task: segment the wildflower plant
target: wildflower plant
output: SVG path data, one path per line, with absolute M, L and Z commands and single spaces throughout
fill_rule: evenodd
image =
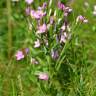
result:
M 23 43 L 20 44 L 20 41 L 19 43 L 17 51 L 15 52 L 13 57 L 11 58 L 14 58 L 16 63 L 21 64 L 23 63 L 27 65 L 26 70 L 23 70 L 27 73 L 26 77 L 30 82 L 36 91 L 35 91 L 33 96 L 65 96 L 69 93 L 70 94 L 72 86 L 73 85 L 75 84 L 75 78 L 76 74 L 80 74 L 81 77 L 80 71 L 84 65 L 85 64 L 84 59 L 86 59 L 84 53 L 80 50 L 84 50 L 84 44 L 80 41 L 78 33 L 76 33 L 76 31 L 81 24 L 88 23 L 88 22 L 87 18 L 81 15 L 77 16 L 72 22 L 69 18 L 70 16 L 73 17 L 73 10 L 62 0 L 44 0 L 40 0 L 40 2 L 36 0 L 26 0 L 24 1 L 18 1 L 18 3 L 24 3 L 25 7 L 24 7 L 22 15 L 23 15 L 26 22 L 24 28 L 25 30 L 23 39 Z M 21 36 L 21 32 L 20 34 L 17 36 Z M 23 73 L 20 75 L 24 76 Z M 20 77 L 19 75 L 19 80 L 20 82 Z M 77 73 L 74 72 L 78 71 L 77 72 Z M 81 79 L 81 78 L 82 77 L 78 78 Z M 69 83 L 72 82 L 71 84 Z

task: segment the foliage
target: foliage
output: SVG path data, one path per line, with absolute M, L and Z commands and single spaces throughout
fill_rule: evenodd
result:
M 29 6 L 24 0 L 16 0 L 18 1 L 12 0 L 13 1 L 7 0 L 7 3 L 3 0 L 0 3 L 0 14 L 1 12 L 0 19 L 0 96 L 56 96 L 95 96 L 96 92 L 95 72 L 96 64 L 95 66 L 96 61 L 95 54 L 96 53 L 95 44 L 96 39 L 95 38 L 96 34 L 95 21 L 95 17 L 92 13 L 95 0 L 92 0 L 92 2 L 88 1 L 88 5 L 87 7 L 83 0 L 78 0 L 80 1 L 75 0 L 67 2 L 67 0 L 61 0 L 62 4 L 64 4 L 65 8 L 69 5 L 68 10 L 72 8 L 72 12 L 69 12 L 64 9 L 63 12 L 61 7 L 58 8 L 58 0 L 52 0 L 51 4 L 51 0 L 40 0 L 38 3 L 38 0 L 34 0 Z M 46 1 L 47 5 L 43 10 L 47 14 L 43 16 L 38 20 L 32 14 L 26 13 L 27 7 L 32 11 L 36 11 L 38 7 L 43 5 L 45 1 Z M 83 15 L 81 19 L 77 22 L 78 15 Z M 82 22 L 88 18 L 88 24 Z M 43 79 L 41 79 L 40 74 L 43 75 Z M 68 13 L 68 16 L 65 16 L 65 13 Z M 28 47 L 28 52 L 25 51 Z M 43 24 L 46 24 L 44 28 Z M 20 58 L 17 56 L 23 56 Z M 41 28 L 43 25 L 43 29 Z

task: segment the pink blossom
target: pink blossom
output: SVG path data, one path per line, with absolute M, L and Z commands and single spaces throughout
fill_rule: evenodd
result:
M 62 3 L 59 1 L 58 4 L 58 8 L 64 11 L 64 15 L 65 17 L 68 16 L 69 13 L 72 12 L 72 9 L 68 7 L 67 7 Z
M 65 7 L 64 12 L 64 16 L 68 16 L 68 14 L 72 12 L 72 9 L 68 7 Z
M 69 13 L 73 11 L 72 10 L 70 7 L 65 7 L 65 12 Z
M 39 6 L 38 9 L 38 10 L 42 10 L 43 8 Z
M 45 9 L 47 5 L 46 1 L 45 3 L 44 1 L 42 8 Z
M 25 48 L 26 55 L 27 54 L 29 53 L 29 48 Z
M 72 10 L 73 9 L 69 8 L 68 12 L 72 12 Z
M 35 10 L 31 10 L 30 14 L 32 18 L 34 18 L 38 19 L 41 18 L 37 15 L 39 14 L 36 14 Z
M 40 33 L 45 33 L 47 30 L 47 26 L 48 25 L 44 24 L 40 26 L 38 26 L 38 28 L 37 33 L 42 34 Z
M 85 18 L 83 22 L 85 23 L 88 23 L 88 20 L 86 19 Z
M 38 62 L 35 58 L 31 58 L 31 63 L 34 64 L 38 64 Z
M 64 32 L 66 28 L 65 23 L 64 24 L 61 28 Z
M 66 42 L 67 34 L 65 31 L 61 36 L 60 41 L 60 43 L 65 43 Z
M 84 17 L 81 15 L 80 14 L 77 18 L 77 23 L 79 20 L 82 21 L 84 20 Z
M 38 10 L 42 10 L 46 8 L 47 4 L 48 3 L 44 2 L 43 5 L 38 7 Z
M 81 22 L 88 23 L 88 20 L 84 17 L 81 15 L 79 15 L 76 20 L 76 23 L 80 21 Z
M 35 40 L 35 44 L 34 47 L 36 48 L 40 47 L 40 42 L 38 38 L 36 42 Z
M 60 43 L 65 43 L 66 41 L 66 39 L 64 35 L 61 35 Z
M 46 15 L 46 12 L 44 12 L 41 10 L 37 10 L 36 12 L 41 18 Z
M 59 1 L 58 4 L 58 8 L 62 10 L 66 9 L 65 8 L 65 5 Z
M 48 80 L 49 78 L 48 74 L 46 73 L 39 73 L 39 77 L 38 78 L 42 80 Z
M 30 15 L 30 13 L 31 9 L 29 7 L 25 9 L 26 15 Z
M 51 56 L 55 61 L 59 56 L 59 54 L 57 50 L 52 50 L 51 52 Z
M 30 5 L 32 2 L 33 4 L 33 0 L 25 0 L 26 3 Z
M 66 13 L 65 11 L 64 16 L 67 17 L 68 15 L 67 11 Z
M 53 16 L 51 16 L 50 19 L 50 24 L 53 24 L 55 20 L 54 21 L 55 17 Z
M 45 13 L 47 12 L 43 12 L 42 10 L 36 10 L 38 11 L 32 10 L 31 9 L 30 15 L 31 13 L 31 17 L 36 19 L 40 19 L 47 14 Z
M 16 56 L 16 60 L 20 60 L 24 58 L 24 55 L 22 51 L 18 51 L 15 56 Z

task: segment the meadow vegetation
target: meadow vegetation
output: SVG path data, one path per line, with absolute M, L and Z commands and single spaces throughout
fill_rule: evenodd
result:
M 96 96 L 96 76 L 95 78 L 96 70 L 96 1 L 94 0 L 37 0 L 1 0 L 0 3 L 0 96 Z

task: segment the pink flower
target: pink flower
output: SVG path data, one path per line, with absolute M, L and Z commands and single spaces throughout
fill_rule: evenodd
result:
M 88 23 L 88 20 L 86 19 L 85 18 L 83 22 L 85 23 Z
M 80 14 L 77 18 L 77 21 L 80 21 L 78 20 L 83 21 L 84 19 L 85 18 L 81 15 Z
M 67 11 L 66 13 L 65 11 L 64 16 L 67 17 L 68 15 Z
M 38 62 L 35 58 L 31 58 L 31 63 L 34 64 L 38 64 Z
M 46 15 L 46 12 L 44 12 L 41 10 L 37 10 L 36 12 L 40 17 L 41 18 Z
M 66 9 L 65 8 L 65 5 L 59 1 L 58 4 L 58 8 L 62 10 Z
M 69 13 L 73 11 L 72 10 L 70 7 L 65 7 L 65 11 Z
M 36 19 L 40 19 L 47 14 L 45 13 L 47 12 L 43 12 L 42 10 L 36 10 L 38 11 L 31 10 L 31 17 Z
M 24 58 L 24 55 L 22 51 L 18 51 L 15 56 L 16 56 L 16 60 L 20 60 Z
M 38 38 L 36 42 L 35 40 L 35 43 L 34 48 L 36 48 L 40 47 L 40 42 Z
M 38 7 L 38 10 L 42 10 L 46 8 L 47 4 L 48 3 L 44 2 L 43 5 Z
M 66 39 L 64 35 L 61 35 L 60 43 L 65 43 L 66 41 Z
M 32 18 L 39 19 L 41 17 L 35 12 L 37 11 L 31 10 L 30 14 Z
M 50 24 L 53 24 L 55 21 L 55 16 L 51 16 L 50 19 Z
M 65 31 L 63 35 L 62 33 L 60 40 L 60 43 L 65 43 L 67 38 L 67 35 Z
M 66 29 L 65 22 L 61 28 L 62 31 L 65 31 Z
M 25 0 L 26 3 L 30 5 L 32 2 L 33 4 L 33 0 Z
M 81 15 L 79 15 L 76 20 L 76 23 L 80 21 L 81 22 L 88 23 L 88 20 L 84 17 Z
M 46 1 L 45 3 L 44 1 L 42 8 L 45 9 L 47 5 Z
M 29 48 L 25 48 L 25 53 L 28 54 L 29 52 Z
M 42 24 L 44 25 L 39 26 L 37 32 L 37 33 L 42 34 L 40 33 L 45 33 L 47 31 L 47 27 L 46 24 Z
M 58 59 L 59 55 L 58 51 L 56 50 L 52 50 L 51 52 L 51 56 L 54 60 Z
M 39 6 L 38 9 L 38 10 L 42 10 L 43 8 Z
M 42 80 L 48 80 L 49 78 L 48 74 L 46 73 L 39 73 L 39 77 L 38 78 Z
M 58 4 L 58 8 L 64 11 L 64 15 L 65 17 L 68 16 L 69 13 L 72 12 L 72 9 L 68 7 L 67 7 L 62 3 L 59 1 Z
M 25 9 L 26 15 L 30 15 L 30 13 L 31 9 L 29 7 Z

